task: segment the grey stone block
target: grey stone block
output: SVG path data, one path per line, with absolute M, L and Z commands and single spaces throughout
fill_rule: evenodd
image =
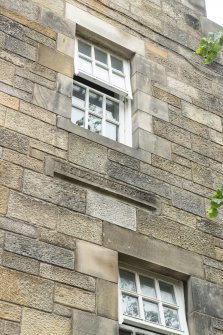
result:
M 223 288 L 216 285 L 197 278 L 191 277 L 188 283 L 188 312 L 191 313 L 195 311 L 214 317 L 218 318 L 222 318 L 223 312 L 223 307 L 222 303 L 223 299 Z
M 126 204 L 114 198 L 98 193 L 92 191 L 88 191 L 87 196 L 87 202 L 86 213 L 92 216 L 121 226 L 132 230 L 136 230 L 136 209 L 132 206 Z
M 0 216 L 0 229 L 1 229 L 24 235 L 30 237 L 34 238 L 38 236 L 38 233 L 36 227 L 32 226 L 27 223 L 23 221 L 15 220 Z
M 36 260 L 31 258 L 25 257 L 12 253 L 8 252 L 4 252 L 3 259 L 3 265 L 9 268 L 16 269 L 16 270 L 28 273 L 35 275 L 38 275 L 39 273 L 39 261 Z
M 62 94 L 71 98 L 72 94 L 73 84 L 73 79 L 60 73 L 58 73 L 57 78 L 57 88 L 58 92 Z
M 210 234 L 216 237 L 223 239 L 223 225 L 221 224 L 217 224 L 217 223 L 210 220 L 204 219 L 202 219 L 198 221 L 197 224 L 198 229 L 205 232 L 205 233 Z
M 213 142 L 207 140 L 198 136 L 192 134 L 191 136 L 192 142 L 192 149 L 196 152 L 200 154 L 205 156 L 222 163 L 223 161 L 223 149 L 222 145 L 217 144 Z
M 5 48 L 10 51 L 28 59 L 34 61 L 37 59 L 37 49 L 34 47 L 13 37 L 9 36 L 6 36 L 5 44 Z
M 0 128 L 0 145 L 7 148 L 17 151 L 21 153 L 27 153 L 29 146 L 29 138 L 23 135 L 13 131 L 6 128 Z
M 30 102 L 31 102 L 32 98 L 32 94 L 19 89 L 8 85 L 3 83 L 0 83 L 0 91 L 1 91 L 11 96 L 16 97 L 23 100 Z M 11 107 L 10 105 L 9 107 Z
M 28 18 L 31 20 L 37 20 L 40 12 L 40 8 L 30 0 L 1 0 L 1 4 L 2 6 L 7 8 Z
M 107 161 L 107 148 L 85 139 L 78 136 L 72 134 L 72 135 L 69 136 L 69 148 L 68 150 L 69 160 L 74 163 L 85 167 L 98 172 L 101 173 L 106 173 Z
M 172 199 L 173 205 L 177 207 L 185 210 L 191 213 L 201 216 L 205 216 L 205 210 L 204 199 L 201 197 L 191 192 L 176 188 L 177 187 L 172 187 Z
M 23 236 L 10 233 L 6 233 L 5 250 L 29 257 L 49 263 L 63 267 L 73 269 L 74 267 L 74 253 L 69 250 L 63 249 L 59 247 L 42 242 Z
M 118 285 L 101 279 L 97 279 L 97 294 L 96 298 L 97 302 L 97 315 L 102 316 L 109 319 L 118 320 Z
M 128 167 L 135 170 L 139 170 L 140 168 L 140 161 L 137 159 L 132 158 L 132 157 L 118 152 L 113 150 L 109 150 L 108 153 L 108 159 L 112 161 L 116 162 L 120 164 Z
M 212 330 L 212 321 L 211 317 L 198 312 L 195 312 L 188 316 L 188 325 L 190 333 L 190 334 L 203 335 L 209 335 L 213 334 Z
M 25 171 L 24 178 L 24 182 L 23 189 L 26 194 L 36 197 L 73 210 L 81 212 L 85 212 L 85 192 L 82 188 L 78 188 L 74 185 L 66 181 L 58 179 L 47 177 L 46 176 L 29 171 Z
M 204 278 L 203 259 L 202 257 L 192 252 L 184 250 L 176 246 L 167 244 L 166 242 L 159 241 L 149 237 L 125 229 L 118 226 L 114 226 L 110 224 L 104 223 L 104 243 L 105 247 L 116 250 L 121 254 L 125 255 L 124 260 L 126 256 L 131 256 L 132 263 L 139 265 L 141 264 L 143 268 L 165 273 L 171 276 L 175 276 L 178 278 L 185 279 L 185 275 L 192 275 Z

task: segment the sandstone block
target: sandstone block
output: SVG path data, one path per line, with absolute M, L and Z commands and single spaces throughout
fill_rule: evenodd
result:
M 32 152 L 34 151 L 39 153 L 42 152 L 42 154 L 47 153 L 52 154 L 50 155 L 55 156 L 61 158 L 66 158 L 67 154 L 66 151 L 62 150 L 58 148 L 43 142 L 33 139 L 31 139 L 30 142 L 30 146 L 33 148 L 38 149 L 36 150 L 33 149 Z
M 27 153 L 29 145 L 29 139 L 25 136 L 23 135 L 7 129 L 5 128 L 0 128 L 0 145 L 22 153 Z
M 54 314 L 46 313 L 32 309 L 25 308 L 23 311 L 21 329 L 21 335 L 62 335 L 60 334 L 66 335 L 70 335 L 71 329 L 71 322 L 69 318 L 59 316 Z
M 195 215 L 189 213 L 178 209 L 178 208 L 173 207 L 165 203 L 163 203 L 162 206 L 162 213 L 163 215 L 168 217 L 173 220 L 189 226 L 193 228 L 196 228 L 196 224 L 197 220 Z
M 5 334 L 10 335 L 19 335 L 20 333 L 20 324 L 16 322 L 9 321 L 5 321 Z
M 73 79 L 68 77 L 69 76 L 63 75 L 65 74 L 58 73 L 57 78 L 57 91 L 62 94 L 71 98 L 72 96 L 73 83 Z
M 151 95 L 152 93 L 152 85 L 150 77 L 146 76 L 139 72 L 135 72 L 131 79 L 132 88 L 133 92 L 137 92 L 135 91 L 139 90 L 147 94 Z
M 53 301 L 53 289 L 54 287 L 52 282 L 29 274 L 25 274 L 17 271 L 7 269 L 1 267 L 0 270 L 1 279 L 0 292 L 0 299 L 4 300 L 4 301 L 43 310 L 48 311 L 52 311 Z
M 29 44 L 28 44 L 17 39 L 11 36 L 6 35 L 5 46 L 5 48 L 10 51 L 17 54 L 30 60 L 35 61 L 37 57 L 37 49 Z
M 187 191 L 173 187 L 172 190 L 172 199 L 173 205 L 188 212 L 196 215 L 203 216 L 205 215 L 205 211 L 204 200 L 203 198 L 195 194 L 188 191 Z
M 168 121 L 169 119 L 168 111 L 168 107 L 167 103 L 161 101 L 153 97 L 152 96 L 140 91 L 137 91 L 134 96 L 133 107 L 133 112 L 137 110 L 140 110 L 144 112 L 157 117 L 158 118 Z
M 215 247 L 215 249 L 216 259 L 222 262 L 223 262 L 223 248 L 217 247 Z
M 83 215 L 66 210 L 60 209 L 60 221 L 58 225 L 58 231 L 64 234 L 91 242 L 98 244 L 102 243 L 102 221 L 85 215 Z
M 205 271 L 206 275 L 206 279 L 211 282 L 221 286 L 223 286 L 223 271 L 221 271 L 221 270 L 210 267 L 206 267 Z
M 41 227 L 40 226 L 38 230 L 39 232 L 39 239 L 44 242 L 58 246 L 66 249 L 75 250 L 76 246 L 76 241 L 73 237 L 60 233 L 59 233 L 56 231 L 51 230 Z
M 49 244 L 19 235 L 14 234 L 10 233 L 6 233 L 5 250 L 19 254 L 23 256 L 29 257 L 49 263 L 63 267 L 73 269 L 74 267 L 74 254 L 72 251 L 68 250 Z
M 1 60 L 0 61 L 0 79 L 1 81 L 6 83 L 7 84 L 12 85 L 14 84 L 15 70 L 15 66 L 11 63 Z
M 28 93 L 31 93 L 32 95 L 34 85 L 33 82 L 32 82 L 29 80 L 19 76 L 16 76 L 15 83 L 15 87 Z
M 91 216 L 96 217 L 102 220 L 105 220 L 114 224 L 116 224 L 132 230 L 136 230 L 136 212 L 135 208 L 111 197 L 106 196 L 92 191 L 88 191 L 87 196 L 87 202 L 86 213 Z
M 13 1 L 15 0 L 2 0 L 1 3 L 2 6 L 7 8 L 24 16 L 30 19 L 31 20 L 37 20 L 39 13 L 39 7 L 32 2 L 33 1 L 27 0 L 25 2 L 22 0 Z
M 223 161 L 223 149 L 222 145 L 217 144 L 195 135 L 193 135 L 191 136 L 192 140 L 192 149 L 196 152 L 200 154 L 205 156 L 222 163 Z
M 71 134 L 69 138 L 69 148 L 68 155 L 70 161 L 78 165 L 80 165 L 100 173 L 106 173 L 107 153 L 107 148 L 73 134 Z
M 97 279 L 97 299 L 96 297 L 97 303 L 97 315 L 103 316 L 103 317 L 115 320 L 119 319 L 118 318 L 118 285 L 101 279 Z
M 13 304 L 2 301 L 0 301 L 0 318 L 3 319 L 14 321 L 15 321 L 19 322 L 21 318 L 21 311 L 22 311 L 21 307 Z
M 20 193 L 15 192 L 11 192 L 8 207 L 8 216 L 12 217 L 29 222 L 37 226 L 41 226 L 53 229 L 56 227 L 59 222 L 59 210 L 57 206 L 48 203 Z
M 3 155 L 3 159 L 10 162 L 23 167 L 39 172 L 43 172 L 44 166 L 43 162 L 34 158 L 24 155 L 15 151 L 10 150 L 8 149 L 4 149 Z
M 74 185 L 69 182 L 58 179 L 52 178 L 29 171 L 25 171 L 24 178 L 24 182 L 23 189 L 26 194 L 39 198 L 70 209 L 81 212 L 85 212 L 85 191 L 81 188 Z
M 205 166 L 209 166 L 209 162 L 208 162 L 206 157 L 199 154 L 191 150 L 176 144 L 172 144 L 172 148 L 173 152 L 174 153 L 189 160 L 193 161 L 197 163 Z
M 223 239 L 223 226 L 220 224 L 216 224 L 218 223 L 211 221 L 213 220 L 202 219 L 197 222 L 197 227 L 202 231 L 217 237 L 221 239 Z
M 53 126 L 34 118 L 27 115 L 10 110 L 6 116 L 6 120 L 5 125 L 6 127 L 23 134 L 39 140 L 58 147 L 62 149 L 67 149 L 67 135 L 65 132 L 60 130 Z
M 55 71 L 63 74 L 71 78 L 73 77 L 74 70 L 73 65 L 73 58 L 70 57 L 64 54 L 63 54 L 43 45 L 40 45 L 39 52 L 39 64 L 40 64 Z
M 24 256 L 13 254 L 15 253 L 4 252 L 3 259 L 3 265 L 9 268 L 24 272 L 29 273 L 34 275 L 38 275 L 39 273 L 39 263 L 38 261 L 27 257 L 22 257 Z
M 34 88 L 33 101 L 33 103 L 43 108 L 65 117 L 70 118 L 72 106 L 71 105 L 71 99 L 68 97 L 64 95 L 51 90 L 45 87 L 36 84 Z
M 152 116 L 146 113 L 140 111 L 136 111 L 133 116 L 132 119 L 133 124 L 132 127 L 133 132 L 139 128 L 147 131 L 151 133 L 153 133 L 153 127 L 152 120 Z
M 3 160 L 0 164 L 0 183 L 4 186 L 11 188 L 17 189 L 18 190 L 20 189 L 22 185 L 23 169 L 20 167 L 14 164 L 4 161 Z
M 64 2 L 62 0 L 58 0 L 56 4 L 54 0 L 50 0 L 46 2 L 43 0 L 35 0 L 35 1 L 39 6 L 46 7 L 52 11 L 59 16 L 63 16 L 64 8 Z
M 66 55 L 72 57 L 74 57 L 74 39 L 70 38 L 69 37 L 64 35 L 60 33 L 58 33 L 57 42 L 57 50 Z
M 28 223 L 17 220 L 16 220 L 1 216 L 0 219 L 0 229 L 6 230 L 21 234 L 34 238 L 37 237 L 37 232 L 36 228 L 28 224 Z
M 29 102 L 32 100 L 32 94 L 24 91 L 20 89 L 16 88 L 4 83 L 0 83 L 0 90 L 5 93 L 9 95 L 17 97 L 17 98 L 25 100 Z
M 56 86 L 55 80 L 56 74 L 55 72 L 42 66 L 38 64 L 38 67 L 36 64 L 36 71 L 33 64 L 33 68 L 32 69 L 30 65 L 30 71 L 23 68 L 17 67 L 16 72 L 17 75 L 34 83 L 36 83 L 46 87 L 50 89 L 54 90 Z M 45 68 L 45 73 L 42 73 L 40 70 L 41 68 L 43 72 Z M 32 70 L 38 73 L 33 73 L 31 72 Z M 51 80 L 50 80 L 46 77 L 50 77 Z M 35 106 L 32 107 L 35 108 Z M 39 67 L 39 71 L 38 70 Z
M 3 92 L 0 92 L 0 103 L 7 107 L 12 108 L 16 110 L 20 109 L 19 108 L 19 99 L 10 95 L 7 94 Z
M 117 151 L 111 150 L 108 151 L 108 156 L 109 160 L 116 162 L 120 164 L 128 167 L 135 170 L 139 170 L 140 166 L 140 162 L 139 160 L 134 158 L 130 156 L 128 156 Z
M 95 294 L 91 292 L 72 287 L 69 286 L 56 283 L 55 286 L 55 293 L 54 298 L 55 302 L 68 306 L 92 312 L 95 312 Z
M 67 317 L 71 318 L 72 316 L 72 310 L 71 308 L 60 304 L 54 303 L 54 313 L 61 316 L 66 317 Z
M 153 93 L 154 97 L 176 107 L 181 108 L 181 103 L 179 98 L 159 88 L 160 87 L 153 86 Z
M 83 241 L 77 241 L 76 258 L 76 270 L 83 273 L 113 282 L 117 283 L 118 277 L 118 260 L 116 252 L 94 244 Z
M 6 214 L 7 210 L 9 194 L 9 189 L 0 185 L 0 195 L 1 193 L 0 202 L 0 214 Z
M 41 263 L 40 268 L 40 276 L 54 281 L 67 284 L 71 286 L 75 286 L 90 291 L 95 291 L 95 279 L 92 277 L 73 271 L 72 271 L 47 264 Z

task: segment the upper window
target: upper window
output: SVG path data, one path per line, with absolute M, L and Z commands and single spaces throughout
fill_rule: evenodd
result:
M 77 39 L 75 51 L 75 72 L 73 90 L 71 122 L 80 126 L 119 142 L 131 145 L 131 113 L 129 100 L 132 96 L 130 82 L 130 71 L 129 62 L 81 39 Z
M 120 278 L 119 282 L 120 292 L 120 324 L 132 326 L 134 328 L 121 326 L 120 334 L 132 335 L 133 334 L 147 334 L 146 329 L 158 332 L 160 334 L 188 334 L 184 305 L 183 286 L 182 282 L 176 281 L 169 278 L 154 275 L 154 274 L 145 275 L 137 272 L 124 269 L 120 269 Z M 145 333 L 141 332 L 139 333 L 135 327 L 142 329 L 145 329 Z

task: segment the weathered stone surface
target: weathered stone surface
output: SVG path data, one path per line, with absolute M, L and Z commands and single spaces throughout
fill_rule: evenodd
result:
M 9 189 L 0 185 L 0 195 L 1 193 L 0 202 L 0 213 L 2 214 L 6 214 L 7 210 L 9 194 Z
M 192 149 L 200 154 L 205 155 L 203 156 L 209 157 L 213 159 L 222 163 L 223 161 L 223 149 L 222 145 L 217 144 L 213 142 L 207 140 L 195 135 L 192 135 Z
M 153 93 L 154 97 L 163 101 L 169 104 L 179 108 L 181 107 L 181 104 L 180 99 L 173 95 L 159 88 L 160 87 L 153 86 Z
M 33 61 L 35 61 L 37 57 L 37 50 L 36 48 L 13 37 L 7 35 L 6 37 L 5 44 L 5 48 L 10 51 L 17 54 L 29 59 Z
M 73 324 L 73 331 L 72 335 L 80 335 L 85 334 L 100 335 L 108 334 L 111 335 L 117 335 L 118 327 L 117 322 L 113 321 L 113 320 L 101 317 L 91 313 L 86 312 L 79 310 L 73 309 L 73 318 L 72 316 Z
M 191 171 L 192 170 L 184 166 L 178 164 L 169 160 L 167 160 L 161 157 L 156 155 L 152 155 L 152 165 L 156 167 L 166 171 L 170 173 L 175 174 L 179 176 L 190 180 L 192 179 Z
M 62 94 L 71 98 L 72 96 L 73 83 L 73 79 L 72 77 L 70 78 L 64 74 L 58 73 L 57 78 L 57 91 Z
M 74 267 L 74 254 L 72 251 L 68 250 L 49 244 L 26 237 L 10 233 L 6 233 L 5 250 L 29 257 L 66 268 L 73 269 Z
M 32 94 L 22 90 L 15 87 L 13 87 L 7 84 L 3 83 L 0 82 L 0 90 L 5 93 L 12 96 L 17 97 L 17 98 L 25 100 L 29 102 L 32 100 Z
M 56 86 L 56 84 L 54 80 L 55 79 L 53 75 L 55 72 L 42 66 L 38 64 L 38 68 L 36 65 L 36 70 L 34 69 L 34 65 L 33 67 L 33 71 L 38 73 L 32 73 L 31 70 L 32 70 L 30 65 L 30 70 L 18 67 L 17 66 L 16 73 L 17 75 L 21 77 L 25 80 L 31 81 L 31 82 L 39 84 L 53 90 Z M 40 70 L 41 69 L 45 69 L 45 73 L 43 75 L 42 72 Z M 40 117 L 39 115 L 35 115 L 41 118 L 41 114 L 43 114 L 44 113 L 40 112 Z M 50 80 L 47 78 L 44 77 L 50 77 Z M 35 108 L 35 106 L 31 106 L 33 107 L 34 110 Z M 39 72 L 37 69 L 38 69 L 39 66 Z M 46 110 L 45 113 L 47 113 Z M 48 73 L 49 71 L 49 75 Z
M 140 168 L 140 161 L 130 156 L 128 156 L 113 150 L 109 150 L 108 153 L 108 159 L 112 161 L 116 162 L 120 164 L 132 168 L 130 169 L 139 170 Z
M 210 267 L 206 267 L 205 271 L 206 275 L 206 279 L 211 282 L 221 286 L 223 286 L 223 271 Z
M 11 63 L 1 60 L 0 61 L 0 79 L 1 81 L 6 83 L 7 84 L 12 85 L 14 84 L 15 68 Z
M 71 286 L 75 286 L 90 291 L 95 291 L 95 280 L 93 277 L 87 276 L 83 274 L 58 267 L 47 264 L 41 263 L 40 268 L 40 276 L 54 281 L 67 284 Z
M 22 1 L 24 0 L 15 0 L 17 1 L 9 0 L 2 0 L 1 3 L 2 6 L 7 8 L 13 11 L 23 15 L 31 20 L 37 20 L 39 14 L 39 10 L 38 6 L 33 3 L 32 1 L 28 0 Z
M 83 273 L 113 282 L 117 283 L 118 277 L 118 266 L 117 262 L 118 262 L 117 252 L 116 252 L 94 244 L 82 241 L 77 241 L 76 258 L 76 262 L 75 269 L 80 272 Z
M 154 134 L 155 134 L 170 141 L 183 146 L 187 148 L 191 148 L 191 140 L 190 133 L 181 128 L 166 122 L 158 120 L 155 119 L 153 123 L 154 129 Z
M 91 191 L 88 191 L 87 196 L 87 203 L 86 212 L 87 214 L 102 220 L 105 220 L 114 224 L 116 224 L 132 230 L 136 230 L 136 212 L 135 208 L 120 201 L 102 194 Z
M 6 321 L 5 322 L 5 334 L 10 335 L 19 335 L 20 333 L 20 324 L 18 322 Z
M 217 237 L 223 239 L 223 226 L 222 224 L 218 224 L 210 220 L 204 219 L 197 221 L 197 226 L 200 230 Z
M 53 125 L 56 125 L 56 115 L 53 113 L 39 107 L 35 105 L 28 103 L 24 101 L 20 101 L 20 111 L 32 117 L 37 118 L 42 121 Z
M 34 83 L 29 80 L 23 78 L 19 76 L 16 76 L 15 85 L 15 87 L 29 93 L 32 93 L 33 91 Z
M 21 307 L 16 305 L 12 304 L 2 301 L 0 301 L 0 318 L 8 320 L 17 321 L 19 322 L 21 318 L 21 311 L 22 311 Z
M 57 206 L 48 203 L 20 193 L 15 192 L 11 192 L 8 207 L 8 216 L 12 217 L 29 222 L 37 226 L 41 226 L 53 229 L 56 227 L 59 222 L 59 210 Z
M 8 107 L 18 110 L 19 108 L 19 99 L 15 97 L 12 97 L 12 96 L 5 93 L 4 92 L 0 92 L 0 103 L 5 106 Z
M 17 233 L 34 238 L 38 236 L 36 228 L 25 222 L 17 220 L 9 219 L 10 218 L 0 216 L 0 229 L 6 230 Z
M 223 262 L 223 248 L 217 247 L 215 247 L 216 259 L 222 262 Z
M 162 138 L 142 129 L 139 129 L 134 132 L 133 137 L 133 147 L 138 149 L 138 148 L 143 150 L 148 151 L 151 153 L 154 153 L 162 157 L 169 159 L 171 158 L 171 143 L 165 139 Z
M 180 156 L 184 157 L 189 160 L 193 161 L 197 163 L 205 166 L 209 166 L 209 163 L 206 157 L 199 154 L 191 150 L 176 144 L 172 144 L 172 147 L 173 153 L 177 154 Z
M 48 229 L 41 227 L 40 226 L 38 230 L 39 232 L 39 237 L 40 241 L 41 241 L 61 247 L 66 249 L 75 250 L 76 246 L 76 241 L 73 237 L 60 233 L 59 233 L 56 231 Z
M 168 217 L 173 220 L 189 226 L 193 228 L 196 228 L 196 220 L 197 222 L 196 216 L 182 210 L 180 210 L 165 203 L 163 203 L 162 206 L 162 213 L 163 215 Z
M 211 334 L 213 329 L 212 326 L 212 318 L 209 316 L 198 312 L 194 312 L 189 315 L 188 320 L 189 331 L 193 334 L 202 335 L 207 335 Z
M 67 149 L 67 135 L 65 132 L 58 129 L 52 125 L 46 123 L 34 118 L 27 115 L 10 110 L 6 116 L 6 120 L 5 125 L 9 128 L 23 134 L 39 140 L 58 147 L 62 149 Z
M 82 215 L 78 213 L 74 213 L 70 211 L 66 210 L 60 209 L 60 222 L 59 222 L 57 227 L 58 231 L 67 235 L 81 239 L 98 244 L 102 244 L 102 224 L 101 220 L 96 219 L 86 215 Z
M 33 309 L 24 308 L 22 318 L 21 331 L 21 335 L 53 335 L 51 334 L 58 335 L 70 335 L 71 329 L 71 322 L 69 318 L 63 317 L 53 314 L 37 311 Z
M 157 117 L 158 118 L 168 121 L 169 120 L 168 109 L 168 104 L 153 97 L 152 96 L 140 91 L 137 91 L 134 96 L 133 107 L 133 112 L 137 110 L 140 110 L 144 112 Z
M 199 277 L 204 277 L 203 261 L 202 257 L 191 252 L 182 249 L 176 246 L 168 244 L 162 241 L 159 241 L 141 234 L 135 234 L 135 233 L 120 227 L 105 223 L 104 224 L 104 243 L 105 247 L 116 250 L 120 253 L 137 258 L 138 265 L 140 261 L 146 261 L 150 269 L 157 271 L 157 266 L 162 268 L 168 275 L 168 271 L 176 271 L 178 275 L 183 274 L 195 275 Z M 156 264 L 155 270 L 154 268 L 154 264 Z
M 71 318 L 72 316 L 72 310 L 71 308 L 60 304 L 54 303 L 54 308 L 53 312 L 58 315 Z
M 147 131 L 151 133 L 153 132 L 152 116 L 146 113 L 140 111 L 136 111 L 133 115 L 132 120 L 132 128 L 133 132 L 137 130 L 139 128 Z
M 13 254 L 15 253 L 4 252 L 3 259 L 3 265 L 10 268 L 20 271 L 28 273 L 35 275 L 38 275 L 39 273 L 39 263 L 38 261 L 27 257 L 22 257 L 24 256 Z
M 147 77 L 163 85 L 164 84 L 166 83 L 166 77 L 165 68 L 162 66 L 154 62 L 149 61 L 143 57 L 136 54 L 132 62 L 132 74 L 135 74 L 133 73 L 138 72 L 144 75 L 146 74 Z
M 205 211 L 204 200 L 203 198 L 193 193 L 174 187 L 172 187 L 172 199 L 173 205 L 179 208 L 189 212 L 200 216 L 204 216 L 205 215 Z
M 57 72 L 64 74 L 64 75 L 72 78 L 73 76 L 74 71 L 73 66 L 73 59 L 70 57 L 54 50 L 54 49 L 47 47 L 43 45 L 40 45 L 39 52 L 39 64 L 40 64 Z
M 55 294 L 54 296 L 55 302 L 68 306 L 92 312 L 95 312 L 95 294 L 91 292 L 68 286 L 69 285 L 64 285 L 56 283 L 55 286 Z
M 212 317 L 221 318 L 223 311 L 223 307 L 221 302 L 223 298 L 223 288 L 216 285 L 197 278 L 191 277 L 188 283 L 188 310 L 190 314 L 195 311 L 212 316 Z
M 223 145 L 223 136 L 222 132 L 219 132 L 215 130 L 211 129 L 209 129 L 209 131 L 210 139 L 214 142 L 219 143 L 217 144 Z
M 202 109 L 195 106 L 186 102 L 182 102 L 182 111 L 183 115 L 191 119 L 207 126 L 216 130 L 221 131 L 222 131 L 222 127 L 221 118 L 218 116 L 214 114 Z
M 209 267 L 221 270 L 223 271 L 223 263 L 210 258 L 205 257 L 204 260 L 204 264 L 208 266 Z
M 138 90 L 139 90 L 147 94 L 151 95 L 152 93 L 152 85 L 150 77 L 146 76 L 139 72 L 135 72 L 131 79 L 131 83 L 133 92 L 135 92 Z M 134 97 L 134 94 L 133 95 Z
M 23 167 L 39 172 L 43 172 L 44 165 L 42 161 L 36 159 L 25 155 L 8 149 L 4 149 L 3 155 L 3 159 L 10 162 Z
M 43 0 L 35 0 L 36 3 L 41 6 L 46 7 L 57 14 L 57 15 L 62 16 L 63 16 L 64 8 L 64 2 L 62 0 L 58 0 L 56 4 L 54 0 L 51 0 L 47 1 L 47 3 Z
M 97 279 L 97 315 L 99 315 L 110 319 L 117 320 L 118 320 L 118 285 L 101 279 Z
M 0 163 L 0 183 L 4 186 L 11 188 L 18 189 L 18 190 L 21 189 L 22 184 L 23 170 L 22 168 L 14 164 L 4 161 L 3 161 L 1 162 Z
M 69 155 L 69 160 L 74 163 L 78 165 L 80 165 L 90 169 L 101 173 L 105 173 L 106 171 L 107 159 L 107 148 L 80 137 L 73 134 L 71 134 L 69 138 L 69 147 L 68 151 Z
M 27 153 L 29 145 L 29 139 L 25 136 L 16 132 L 10 130 L 5 128 L 0 128 L 0 145 L 22 153 Z
M 68 56 L 73 57 L 74 57 L 74 39 L 68 37 L 60 33 L 58 33 L 57 42 L 57 50 L 63 53 Z
M 85 212 L 85 191 L 81 188 L 77 187 L 69 182 L 58 179 L 52 178 L 29 171 L 25 171 L 23 189 L 26 194 L 42 199 L 67 208 L 81 212 Z
M 1 299 L 7 302 L 11 302 L 17 304 L 47 311 L 52 311 L 53 303 L 53 288 L 54 286 L 52 282 L 35 276 L 22 273 L 17 271 L 7 269 L 1 267 L 0 270 L 1 277 L 0 294 L 0 299 Z
M 108 175 L 113 178 L 117 179 L 128 184 L 132 185 L 147 191 L 151 191 L 155 193 L 163 196 L 167 198 L 170 198 L 170 186 L 160 181 L 160 180 L 139 172 L 120 165 L 116 163 L 110 162 L 108 168 Z

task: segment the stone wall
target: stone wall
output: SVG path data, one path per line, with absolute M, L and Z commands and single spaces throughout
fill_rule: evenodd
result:
M 195 53 L 202 31 L 214 25 L 205 18 L 204 0 L 99 0 L 56 0 L 0 0 L 1 21 L 0 30 L 0 231 L 0 335 L 93 335 L 118 334 L 118 263 L 123 261 L 183 280 L 185 284 L 186 308 L 190 335 L 223 335 L 223 214 L 215 221 L 207 221 L 204 214 L 215 189 L 223 180 L 223 146 L 222 117 L 223 67 L 219 61 L 207 67 Z M 134 98 L 132 105 L 133 148 L 112 141 L 74 125 L 70 122 L 75 32 L 83 33 L 85 15 L 95 20 L 86 20 L 87 30 L 92 32 L 92 39 L 102 35 L 103 44 L 108 37 L 119 50 L 118 37 L 125 35 L 125 55 L 129 51 Z M 97 22 L 108 24 L 108 33 Z M 77 17 L 78 22 L 72 19 L 78 13 L 83 13 Z

